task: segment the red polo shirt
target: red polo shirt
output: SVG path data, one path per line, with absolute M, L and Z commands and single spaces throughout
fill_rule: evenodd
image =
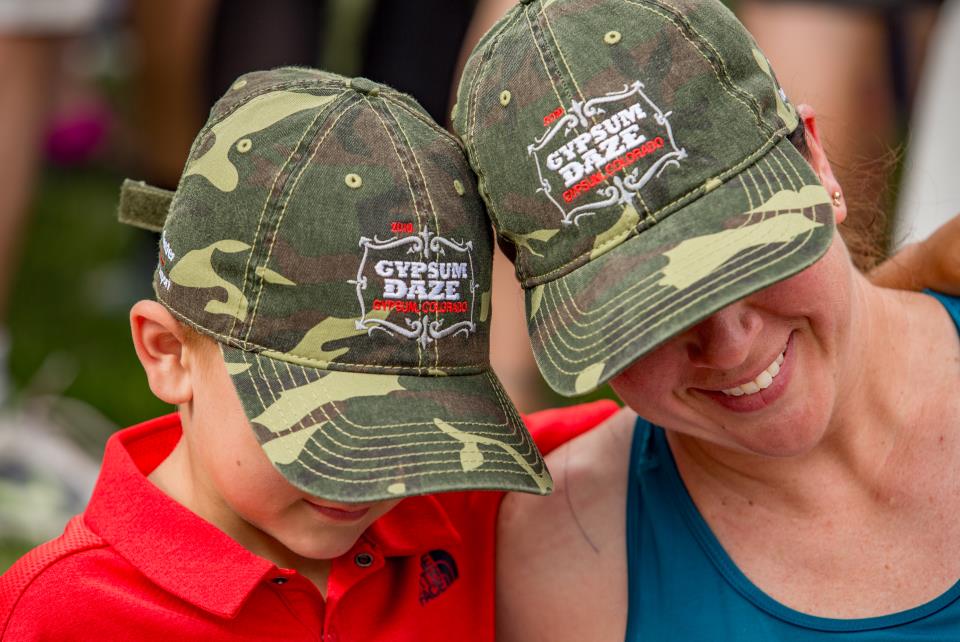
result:
M 203 640 L 211 642 L 243 640 L 408 641 L 492 641 L 494 636 L 494 552 L 496 516 L 502 492 L 467 492 L 408 498 L 375 522 L 347 554 L 333 560 L 326 601 L 309 579 L 248 552 L 228 536 L 164 494 L 145 477 L 171 452 L 182 431 L 175 413 L 119 432 L 108 441 L 100 477 L 86 512 L 70 521 L 62 536 L 31 551 L 0 577 L 0 640 L 141 641 Z M 609 401 L 539 414 L 528 417 L 533 432 L 554 446 L 598 424 L 617 408 Z

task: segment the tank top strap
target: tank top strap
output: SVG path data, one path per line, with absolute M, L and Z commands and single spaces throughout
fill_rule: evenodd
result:
M 931 290 L 925 290 L 924 292 L 937 299 L 943 305 L 957 327 L 960 334 L 960 297 L 955 297 Z
M 728 590 L 724 579 L 702 547 L 691 525 L 686 490 L 676 470 L 663 429 L 639 418 L 636 423 L 632 442 L 626 513 L 628 580 L 628 614 L 626 638 L 627 642 L 673 639 L 703 639 L 699 624 L 712 619 L 719 604 L 714 597 Z M 704 592 L 698 594 L 691 591 L 692 585 Z

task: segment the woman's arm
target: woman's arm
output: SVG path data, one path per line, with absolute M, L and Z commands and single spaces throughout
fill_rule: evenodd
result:
M 895 255 L 871 271 L 868 276 L 875 285 L 895 289 L 918 290 L 927 288 L 953 295 L 960 295 L 960 215 L 957 215 L 938 229 L 929 237 L 923 241 L 908 245 Z
M 546 497 L 508 493 L 498 515 L 497 547 L 497 598 L 496 621 L 498 642 L 623 642 L 627 619 L 626 500 L 630 452 L 636 414 L 625 409 L 547 455 L 546 460 L 555 481 L 554 493 Z

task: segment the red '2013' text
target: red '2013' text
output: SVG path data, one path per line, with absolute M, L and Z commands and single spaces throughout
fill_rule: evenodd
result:
M 554 122 L 565 113 L 564 107 L 558 107 L 558 108 L 543 118 L 543 122 L 544 126 L 547 126 Z

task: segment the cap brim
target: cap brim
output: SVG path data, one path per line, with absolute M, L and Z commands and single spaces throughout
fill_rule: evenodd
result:
M 310 495 L 337 502 L 360 503 L 438 492 L 483 489 L 518 491 L 544 495 L 553 490 L 551 479 L 540 454 L 515 409 L 492 372 L 453 376 L 409 376 L 333 371 L 299 365 L 272 355 L 249 352 L 221 344 L 226 366 L 256 437 L 272 463 L 291 484 Z
M 809 165 L 786 138 L 753 165 L 641 233 L 560 278 L 526 290 L 528 327 L 537 363 L 546 381 L 555 391 L 567 396 L 586 393 L 606 382 L 643 355 L 727 305 L 803 270 L 822 256 L 831 244 L 834 226 L 830 197 Z

